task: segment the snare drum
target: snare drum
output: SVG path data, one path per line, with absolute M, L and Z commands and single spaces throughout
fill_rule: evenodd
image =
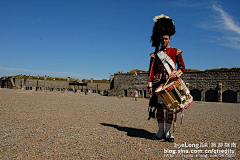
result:
M 155 91 L 155 92 L 163 102 L 170 111 L 175 111 L 173 112 L 177 113 L 187 108 L 191 105 L 193 101 L 193 97 L 190 94 L 190 92 L 185 83 L 181 78 L 177 78 L 168 83 L 167 85 L 163 84 L 158 87 Z

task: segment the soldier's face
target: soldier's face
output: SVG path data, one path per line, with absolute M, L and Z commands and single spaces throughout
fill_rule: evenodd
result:
M 163 36 L 162 37 L 161 35 L 160 40 L 162 47 L 168 47 L 169 45 L 169 43 L 171 39 L 169 35 L 165 35 Z

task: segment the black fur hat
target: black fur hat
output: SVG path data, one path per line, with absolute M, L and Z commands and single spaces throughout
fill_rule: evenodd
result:
M 166 16 L 163 14 L 160 15 L 155 17 L 154 20 L 155 23 L 152 31 L 151 42 L 152 40 L 152 46 L 156 47 L 157 49 L 160 45 L 160 37 L 164 35 L 168 35 L 171 36 L 175 34 L 175 26 L 173 21 L 170 17 Z

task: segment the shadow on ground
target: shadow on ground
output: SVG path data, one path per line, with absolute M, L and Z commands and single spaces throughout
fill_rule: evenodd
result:
M 141 129 L 134 128 L 128 127 L 124 127 L 112 124 L 104 123 L 100 123 L 101 125 L 115 128 L 120 131 L 122 131 L 127 132 L 127 136 L 134 137 L 149 139 L 152 139 L 152 136 L 156 134 L 152 133 L 151 133 L 145 130 Z

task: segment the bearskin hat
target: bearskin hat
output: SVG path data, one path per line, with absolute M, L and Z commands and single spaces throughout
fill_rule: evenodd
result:
M 152 45 L 153 46 L 157 48 L 160 46 L 160 37 L 166 35 L 167 35 L 171 36 L 175 34 L 175 26 L 173 20 L 169 17 L 164 15 L 164 14 L 160 14 L 162 15 L 157 16 L 153 19 L 155 23 L 154 22 L 154 27 L 153 27 L 151 39 Z

